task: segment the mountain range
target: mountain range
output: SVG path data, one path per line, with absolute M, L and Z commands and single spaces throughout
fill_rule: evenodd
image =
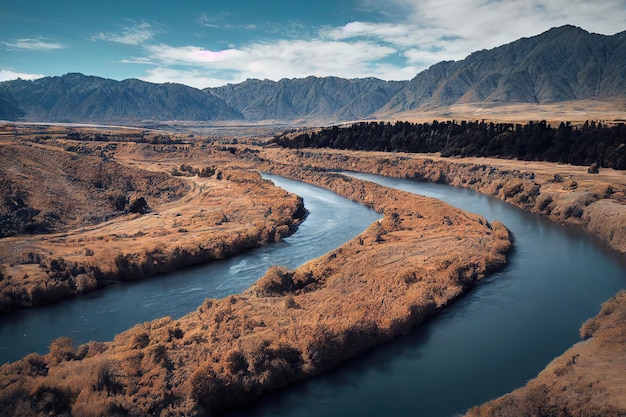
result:
M 384 81 L 376 78 L 348 79 L 333 77 L 308 77 L 303 79 L 253 80 L 202 90 L 179 84 L 155 84 L 133 79 L 118 81 L 74 73 L 28 81 L 19 79 L 0 83 L 0 120 L 15 120 L 53 122 L 128 122 L 182 120 L 197 121 L 248 120 L 304 121 L 308 120 L 339 121 L 363 119 L 418 109 L 431 109 L 465 103 L 551 103 L 574 100 L 626 98 L 626 31 L 610 36 L 590 33 L 580 28 L 568 25 L 552 29 L 534 37 L 524 38 L 493 49 L 474 52 L 462 61 L 441 61 L 407 81 Z

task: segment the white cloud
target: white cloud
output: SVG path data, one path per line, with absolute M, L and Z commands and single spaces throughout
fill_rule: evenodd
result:
M 155 67 L 147 71 L 148 75 L 140 78 L 144 81 L 156 83 L 176 83 L 194 87 L 200 89 L 212 86 L 218 86 L 226 84 L 225 82 L 216 83 L 216 78 L 209 76 L 206 72 L 196 69 L 177 69 L 169 67 Z
M 123 27 L 119 32 L 110 32 L 106 33 L 102 32 L 94 35 L 91 38 L 92 40 L 113 42 L 128 45 L 141 45 L 153 39 L 161 30 L 150 23 L 145 22 L 137 23 L 133 22 L 134 23 L 130 26 Z
M 219 51 L 212 51 L 198 47 L 192 46 L 175 47 L 163 44 L 149 46 L 145 47 L 149 53 L 149 58 L 165 64 L 177 64 L 198 65 L 213 64 L 218 66 L 224 63 L 234 62 L 243 56 L 243 52 L 236 49 L 230 49 Z
M 407 14 L 401 26 L 412 26 L 420 36 L 413 36 L 417 41 L 413 48 L 412 59 L 415 61 L 432 62 L 451 59 L 462 59 L 474 51 L 493 48 L 516 40 L 522 37 L 534 36 L 554 27 L 571 24 L 589 31 L 612 35 L 625 29 L 626 7 L 624 0 L 599 0 L 592 2 L 585 0 L 574 0 L 565 2 L 561 0 L 531 0 L 525 1 L 511 0 L 390 0 L 397 7 L 401 7 Z M 423 51 L 424 58 L 420 60 L 416 51 Z M 438 53 L 429 56 L 429 51 Z
M 278 80 L 282 78 L 300 78 L 312 75 L 321 76 L 337 76 L 350 78 L 388 75 L 393 72 L 398 76 L 403 76 L 413 73 L 414 69 L 404 72 L 402 68 L 392 68 L 379 61 L 397 53 L 396 49 L 363 41 L 350 42 L 313 40 L 279 40 L 272 43 L 254 43 L 239 49 L 228 49 L 220 51 L 213 51 L 193 46 L 175 47 L 163 44 L 145 47 L 149 53 L 149 58 L 139 58 L 132 62 L 146 63 L 150 61 L 158 67 L 149 71 L 149 76 L 143 79 L 154 82 L 175 81 L 179 76 L 188 80 L 193 78 L 189 85 L 204 87 L 222 85 L 230 82 L 241 82 L 248 78 L 254 78 Z
M 44 77 L 44 75 L 40 74 L 36 74 L 20 73 L 5 69 L 0 69 L 0 82 L 4 81 L 13 80 L 20 78 L 26 80 L 32 80 Z
M 336 27 L 309 28 L 290 32 L 284 25 L 279 33 L 272 33 L 280 39 L 250 42 L 220 50 L 211 50 L 198 46 L 172 46 L 168 44 L 144 44 L 145 55 L 124 61 L 152 66 L 144 80 L 156 82 L 181 82 L 198 87 L 215 86 L 240 82 L 250 78 L 278 80 L 282 78 L 300 78 L 308 76 L 375 77 L 390 80 L 406 80 L 432 65 L 445 60 L 461 60 L 473 52 L 496 47 L 524 37 L 537 35 L 553 27 L 572 24 L 592 32 L 611 34 L 623 31 L 626 20 L 626 5 L 624 0 L 574 0 L 567 2 L 560 0 L 391 0 L 387 2 L 361 0 L 363 8 L 379 8 L 381 22 L 355 21 Z M 203 14 L 199 21 L 202 26 L 227 28 L 222 21 L 226 15 L 217 15 L 210 18 Z
M 357 38 L 370 38 L 375 39 L 401 47 L 408 47 L 417 45 L 423 38 L 423 33 L 413 25 L 407 24 L 378 23 L 360 22 L 351 22 L 342 27 L 330 29 L 325 32 L 325 35 L 333 39 L 342 40 Z
M 26 39 L 18 39 L 12 42 L 2 42 L 3 44 L 12 49 L 18 49 L 32 51 L 49 51 L 61 49 L 65 47 L 65 46 L 59 43 L 51 42 L 41 39 L 24 38 Z

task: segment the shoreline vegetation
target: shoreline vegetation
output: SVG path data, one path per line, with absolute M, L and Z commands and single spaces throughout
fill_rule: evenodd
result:
M 597 236 L 615 250 L 626 254 L 626 187 L 623 176 L 608 168 L 589 175 L 587 167 L 478 158 L 443 158 L 439 156 L 321 149 L 286 150 L 273 146 L 213 143 L 178 139 L 160 144 L 119 142 L 107 155 L 122 167 L 180 174 L 170 176 L 195 184 L 206 166 L 221 172 L 236 172 L 246 178 L 259 178 L 246 170 L 266 171 L 319 185 L 384 213 L 384 218 L 343 246 L 293 271 L 274 266 L 248 292 L 218 300 L 207 300 L 195 311 L 177 321 L 165 318 L 133 327 L 107 343 L 91 342 L 76 348 L 68 338 L 54 340 L 47 355 L 32 354 L 17 362 L 0 367 L 0 407 L 6 415 L 38 415 L 51 412 L 58 415 L 201 415 L 234 407 L 267 391 L 321 372 L 350 357 L 407 332 L 468 289 L 476 281 L 503 264 L 511 241 L 505 227 L 453 208 L 438 201 L 404 193 L 326 171 L 351 170 L 464 186 L 506 201 L 560 223 L 578 227 Z M 82 155 L 101 152 L 107 144 L 68 136 L 61 131 L 42 139 L 42 135 L 20 141 L 55 148 L 75 145 Z M 297 201 L 292 199 L 289 213 L 299 212 Z
M 112 283 L 142 279 L 189 266 L 229 257 L 248 249 L 276 241 L 293 233 L 306 215 L 302 199 L 275 187 L 257 173 L 230 167 L 220 169 L 208 164 L 194 169 L 184 164 L 171 172 L 135 166 L 123 166 L 111 156 L 125 143 L 109 143 L 91 148 L 78 145 L 53 146 L 47 143 L 23 143 L 1 141 L 0 152 L 3 202 L 0 213 L 3 235 L 0 241 L 0 314 L 49 303 L 104 287 Z M 172 145 L 175 152 L 184 152 L 183 145 Z

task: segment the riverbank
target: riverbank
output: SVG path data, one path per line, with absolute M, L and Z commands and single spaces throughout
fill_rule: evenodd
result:
M 73 407 L 76 414 L 122 413 L 126 410 L 160 410 L 202 412 L 199 404 L 216 409 L 232 405 L 232 394 L 241 400 L 257 396 L 265 389 L 275 387 L 318 371 L 310 354 L 319 348 L 313 341 L 323 341 L 319 349 L 329 345 L 326 358 L 341 360 L 345 352 L 359 353 L 359 340 L 366 346 L 374 339 L 386 340 L 389 334 L 358 316 L 353 322 L 366 325 L 364 331 L 349 327 L 334 327 L 345 312 L 335 309 L 327 327 L 290 329 L 288 325 L 307 317 L 300 297 L 313 292 L 341 300 L 350 290 L 333 283 L 340 295 L 320 292 L 330 280 L 325 274 L 303 274 L 273 268 L 257 292 L 208 302 L 195 313 L 202 316 L 194 323 L 165 319 L 146 324 L 119 335 L 112 344 L 92 343 L 76 348 L 66 339 L 55 341 L 48 355 L 32 355 L 3 369 L 3 396 L 12 406 L 35 409 Z M 114 158 L 122 165 L 168 172 L 181 167 L 181 158 L 194 169 L 208 165 L 273 171 L 309 181 L 319 181 L 373 206 L 376 202 L 370 191 L 333 180 L 317 171 L 345 169 L 446 183 L 470 188 L 512 203 L 529 211 L 541 214 L 556 222 L 580 228 L 594 234 L 616 250 L 624 254 L 624 189 L 623 173 L 601 169 L 599 174 L 588 174 L 586 169 L 553 164 L 477 159 L 440 158 L 436 155 L 380 154 L 318 150 L 288 151 L 273 148 L 236 145 L 169 145 L 158 149 L 147 145 L 120 144 Z M 353 285 L 341 272 L 342 252 L 334 251 L 323 259 L 329 273 L 337 273 L 340 284 Z M 455 242 L 431 247 L 427 236 L 422 236 L 427 242 L 418 241 L 413 244 L 438 256 L 452 248 L 466 249 Z M 399 238 L 389 257 L 406 247 L 400 242 L 414 231 L 395 230 L 392 237 Z M 394 280 L 400 261 L 380 266 L 381 274 Z M 375 233 L 362 241 L 379 245 L 392 243 L 384 234 Z M 205 343 L 214 350 L 187 351 L 183 346 Z M 302 351 L 299 336 L 309 331 L 318 336 L 309 340 Z M 199 371 L 193 374 L 193 384 L 182 382 L 191 377 L 190 371 L 178 369 L 188 363 Z M 223 330 L 235 334 L 222 350 L 220 346 Z M 257 318 L 256 313 L 259 306 L 271 319 Z M 415 317 L 421 320 L 421 311 L 408 314 L 410 324 Z M 379 285 L 373 294 L 383 297 L 385 287 Z M 414 203 L 412 214 L 423 214 L 417 208 L 422 202 Z M 378 306 L 365 304 L 363 314 Z M 427 259 L 440 267 L 448 261 L 436 264 L 437 257 Z M 349 273 L 362 273 L 362 264 Z M 205 393 L 211 400 L 197 402 Z M 437 292 L 429 295 L 436 305 Z M 328 329 L 345 331 L 344 336 Z M 366 287 L 358 286 L 361 291 L 371 291 Z M 361 248 L 350 255 L 359 256 Z M 621 351 L 615 350 L 619 362 Z M 414 279 L 409 275 L 407 285 Z M 419 223 L 414 230 L 425 226 Z M 555 401 L 560 401 L 555 390 Z
M 4 414 L 13 416 L 26 409 L 37 410 L 52 409 L 58 414 L 71 411 L 73 415 L 130 414 L 204 415 L 238 405 L 267 391 L 325 370 L 376 345 L 406 332 L 459 296 L 487 273 L 503 265 L 510 245 L 508 231 L 499 223 L 489 224 L 479 216 L 468 214 L 435 200 L 389 189 L 351 178 L 289 167 L 290 172 L 383 212 L 385 217 L 356 238 L 336 250 L 293 271 L 274 267 L 250 289 L 242 294 L 219 300 L 207 300 L 198 310 L 179 320 L 163 319 L 137 326 L 119 335 L 110 343 L 91 343 L 75 348 L 67 338 L 54 341 L 47 355 L 30 355 L 21 361 L 1 367 L 3 385 L 0 391 Z
M 442 183 L 471 189 L 503 200 L 532 213 L 539 214 L 556 223 L 583 230 L 602 241 L 611 248 L 622 254 L 626 253 L 626 177 L 624 172 L 601 168 L 597 173 L 590 173 L 587 167 L 577 167 L 552 163 L 515 161 L 481 158 L 442 158 L 436 155 L 423 155 L 338 151 L 322 149 L 293 151 L 284 149 L 235 146 L 227 152 L 219 152 L 214 156 L 228 160 L 234 155 L 238 155 L 242 163 L 246 160 L 242 155 L 255 155 L 246 162 L 250 168 L 271 170 L 289 176 L 293 167 L 306 167 L 312 170 L 349 170 Z M 613 387 L 604 398 L 591 397 L 583 390 L 578 393 L 591 400 L 602 400 L 598 404 L 590 403 L 589 407 L 597 406 L 606 411 L 605 405 L 619 403 L 626 393 L 620 388 L 626 385 L 617 384 L 617 388 Z M 604 350 L 603 357 L 617 369 L 623 369 L 626 363 L 623 358 L 623 351 L 617 343 L 612 349 Z M 552 404 L 567 403 L 568 399 L 556 390 L 550 391 Z M 561 381 L 565 381 L 574 374 L 560 374 Z M 626 335 L 626 326 L 615 330 Z M 511 410 L 504 410 L 502 415 L 511 415 Z M 603 366 L 599 365 L 598 372 L 602 373 Z M 549 400 L 544 396 L 544 404 Z
M 433 155 L 419 155 L 353 152 L 325 150 L 303 150 L 282 152 L 267 158 L 289 164 L 308 166 L 318 169 L 345 169 L 403 178 L 412 178 L 469 188 L 511 203 L 530 212 L 542 215 L 557 223 L 581 229 L 597 237 L 619 253 L 626 254 L 626 175 L 620 171 L 601 169 L 599 173 L 589 173 L 586 168 L 534 162 L 505 161 L 481 158 L 443 158 Z M 625 392 L 626 359 L 626 322 L 624 315 L 626 300 L 623 291 L 607 302 L 601 312 L 582 327 L 581 336 L 590 339 L 576 345 L 553 361 L 538 377 L 514 392 L 469 411 L 470 416 L 497 416 L 520 415 L 531 412 L 535 415 L 577 416 L 596 415 L 609 416 L 626 415 Z
M 293 232 L 306 215 L 301 198 L 276 188 L 257 173 L 235 168 L 221 168 L 206 164 L 193 169 L 180 164 L 167 170 L 143 161 L 135 165 L 121 165 L 114 157 L 118 147 L 135 146 L 131 143 L 110 143 L 104 144 L 63 140 L 32 142 L 4 138 L 0 143 L 0 175 L 4 199 L 0 207 L 0 226 L 4 234 L 0 241 L 0 314 L 49 303 L 104 287 L 113 283 L 142 279 L 185 267 L 229 257 L 248 249 L 277 241 Z M 166 150 L 181 155 L 180 144 Z M 155 154 L 162 152 L 165 145 L 159 145 Z
M 626 397 L 624 390 L 626 383 L 626 291 L 622 291 L 604 303 L 598 315 L 585 323 L 580 330 L 581 336 L 585 340 L 576 344 L 560 356 L 556 358 L 535 378 L 519 389 L 487 403 L 470 409 L 466 415 L 470 417 L 524 415 L 564 417 L 568 416 L 575 417 L 592 416 L 617 417 L 626 415 Z
M 286 165 L 304 166 L 325 170 L 347 170 L 440 183 L 471 189 L 500 199 L 535 214 L 540 214 L 559 224 L 580 228 L 595 236 L 620 253 L 626 253 L 626 172 L 601 168 L 597 174 L 589 173 L 588 168 L 553 163 L 514 161 L 489 158 L 444 158 L 434 155 L 316 149 L 291 150 L 271 148 L 266 148 L 259 152 L 259 158 Z

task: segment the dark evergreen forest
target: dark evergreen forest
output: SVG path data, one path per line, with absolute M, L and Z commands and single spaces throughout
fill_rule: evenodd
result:
M 440 152 L 442 156 L 477 156 L 534 161 L 544 161 L 583 165 L 598 164 L 596 166 L 626 170 L 626 125 L 622 123 L 612 126 L 606 126 L 592 121 L 576 127 L 567 122 L 563 122 L 557 127 L 552 127 L 544 121 L 522 124 L 455 121 L 434 122 L 420 124 L 405 122 L 388 123 L 382 122 L 360 122 L 347 127 L 336 126 L 325 128 L 320 131 L 297 134 L 285 134 L 275 137 L 274 141 L 283 147 L 296 148 L 326 148 L 397 152 L 426 153 Z

